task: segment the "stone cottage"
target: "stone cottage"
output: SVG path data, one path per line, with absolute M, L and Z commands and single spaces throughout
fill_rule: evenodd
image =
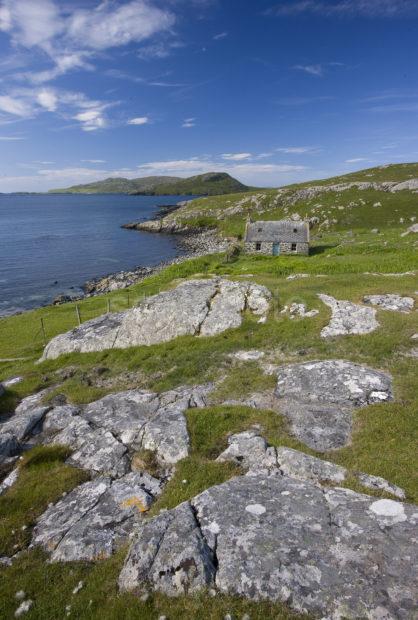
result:
M 278 221 L 269 221 L 247 222 L 245 234 L 245 251 L 249 253 L 278 256 L 282 254 L 292 254 L 309 255 L 309 223 L 304 221 L 280 220 Z

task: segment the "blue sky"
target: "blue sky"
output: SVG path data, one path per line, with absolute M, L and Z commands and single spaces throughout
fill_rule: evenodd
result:
M 42 190 L 114 176 L 138 177 L 157 174 L 185 176 L 223 169 L 248 184 L 271 186 L 322 177 L 387 163 L 418 160 L 418 0 L 122 0 L 98 2 L 87 0 L 0 0 L 0 191 Z

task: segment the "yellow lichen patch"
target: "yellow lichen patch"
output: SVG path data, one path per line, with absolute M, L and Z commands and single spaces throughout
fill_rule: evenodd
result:
M 136 496 L 134 496 L 125 500 L 121 503 L 122 508 L 127 508 L 134 507 L 141 513 L 148 511 L 149 507 L 143 502 L 143 500 Z

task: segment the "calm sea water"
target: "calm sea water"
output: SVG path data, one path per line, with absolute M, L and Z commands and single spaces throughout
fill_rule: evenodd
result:
M 144 233 L 119 228 L 124 223 L 149 219 L 155 215 L 159 206 L 173 204 L 191 197 L 171 196 L 158 197 L 113 195 L 44 195 L 40 196 L 0 195 L 0 315 L 6 314 L 50 303 L 56 295 L 77 290 L 86 280 L 138 266 L 151 266 L 179 255 L 181 251 L 175 236 Z

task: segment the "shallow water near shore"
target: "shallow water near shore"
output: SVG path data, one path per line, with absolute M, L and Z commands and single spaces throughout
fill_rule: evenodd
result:
M 0 316 L 48 304 L 59 294 L 80 292 L 80 288 L 87 280 L 139 266 L 153 266 L 163 261 L 170 260 L 183 253 L 178 238 L 173 235 L 159 235 L 122 229 L 120 225 L 133 221 L 144 221 L 157 216 L 160 206 L 173 204 L 192 197 L 178 196 L 79 195 L 0 195 Z

